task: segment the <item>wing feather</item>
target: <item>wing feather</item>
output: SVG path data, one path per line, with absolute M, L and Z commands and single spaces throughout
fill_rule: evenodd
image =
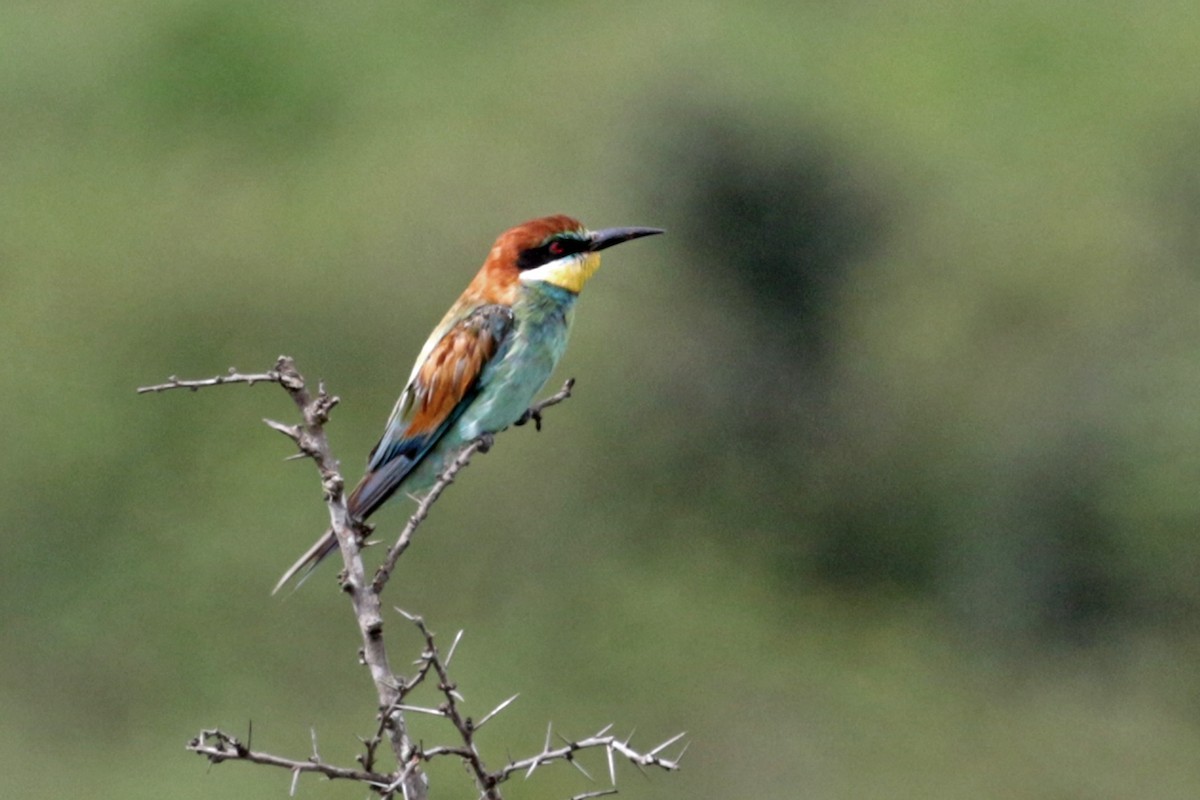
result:
M 367 517 L 385 501 L 471 403 L 480 390 L 479 379 L 485 367 L 503 351 L 508 342 L 513 320 L 511 309 L 505 306 L 489 305 L 476 308 L 451 325 L 415 368 L 409 383 L 393 411 L 382 438 L 372 451 L 367 473 L 348 499 L 351 512 L 360 517 Z
M 361 518 L 367 517 L 392 495 L 407 476 L 469 406 L 481 390 L 479 379 L 487 365 L 503 355 L 509 343 L 513 320 L 511 309 L 500 305 L 486 305 L 464 312 L 454 308 L 440 327 L 446 331 L 440 338 L 427 343 L 415 366 L 408 385 L 395 406 L 382 437 L 371 451 L 367 472 L 347 501 L 350 512 Z M 277 592 L 287 581 L 306 568 L 309 572 L 338 546 L 333 531 L 327 531 L 282 577 L 272 593 Z

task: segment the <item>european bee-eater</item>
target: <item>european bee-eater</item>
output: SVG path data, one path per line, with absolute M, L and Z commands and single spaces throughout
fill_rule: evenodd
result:
M 508 230 L 497 239 L 479 271 L 424 344 L 381 437 L 370 454 L 365 475 L 347 499 L 349 513 L 364 520 L 399 490 L 416 495 L 430 488 L 460 450 L 481 435 L 497 433 L 520 419 L 551 375 L 564 352 L 578 294 L 600 265 L 600 250 L 637 238 L 664 233 L 656 228 L 630 227 L 590 231 L 572 217 L 558 215 L 532 220 Z M 307 566 L 310 570 L 338 546 L 334 533 L 328 530 L 281 578 L 274 592 Z

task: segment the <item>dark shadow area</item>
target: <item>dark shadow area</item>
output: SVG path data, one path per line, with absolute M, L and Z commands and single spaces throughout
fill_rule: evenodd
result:
M 886 187 L 869 185 L 860 179 L 871 170 L 817 135 L 802 130 L 786 138 L 743 127 L 724 117 L 681 113 L 665 132 L 657 162 L 662 168 L 653 194 L 657 206 L 668 212 L 689 250 L 698 278 L 739 293 L 763 331 L 772 331 L 783 355 L 810 363 L 825 357 L 831 345 L 837 297 L 853 264 L 867 257 L 884 236 Z

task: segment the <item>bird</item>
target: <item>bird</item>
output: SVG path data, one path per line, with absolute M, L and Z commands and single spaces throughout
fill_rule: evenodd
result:
M 665 233 L 661 228 L 619 227 L 591 231 L 573 217 L 560 214 L 530 220 L 507 230 L 497 238 L 477 274 L 426 340 L 378 441 L 370 453 L 364 476 L 347 498 L 347 509 L 353 517 L 364 521 L 399 491 L 415 496 L 432 487 L 458 453 L 477 438 L 494 434 L 519 421 L 550 377 L 565 351 L 578 295 L 600 266 L 600 251 L 630 240 Z M 321 560 L 339 547 L 334 532 L 329 529 L 281 576 L 273 595 L 304 569 L 306 578 Z

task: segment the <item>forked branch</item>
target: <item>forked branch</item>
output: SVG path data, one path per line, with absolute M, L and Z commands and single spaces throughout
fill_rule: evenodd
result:
M 498 770 L 490 770 L 480 756 L 475 739 L 479 729 L 517 700 L 513 695 L 474 722 L 462 709 L 463 699 L 448 671 L 461 631 L 443 658 L 430 630 L 419 616 L 399 612 L 414 623 L 424 639 L 424 648 L 410 679 L 392 672 L 384 643 L 380 596 L 398 562 L 439 497 L 476 453 L 486 452 L 494 443 L 490 434 L 468 444 L 446 468 L 416 508 L 370 581 L 366 580 L 361 551 L 369 528 L 347 512 L 344 480 L 323 428 L 339 398 L 328 394 L 321 383 L 313 396 L 291 358 L 281 355 L 272 371 L 244 374 L 230 368 L 228 374 L 201 380 L 182 380 L 172 375 L 165 383 L 138 388 L 139 394 L 174 389 L 192 390 L 230 384 L 278 383 L 290 395 L 302 418 L 294 426 L 266 419 L 265 424 L 291 438 L 299 452 L 296 457 L 312 458 L 320 474 L 324 498 L 345 564 L 340 584 L 350 598 L 363 642 L 359 657 L 371 674 L 380 703 L 374 735 L 363 739 L 358 769 L 325 763 L 317 753 L 315 731 L 312 755 L 302 761 L 256 751 L 223 731 L 206 728 L 186 747 L 213 762 L 243 761 L 291 770 L 293 795 L 299 775 L 309 772 L 365 784 L 380 797 L 425 800 L 429 790 L 421 765 L 436 757 L 455 756 L 463 761 L 485 800 L 502 800 L 498 787 L 516 773 L 529 776 L 539 767 L 562 759 L 587 774 L 575 756 L 584 750 L 604 750 L 612 787 L 577 795 L 571 800 L 580 800 L 615 793 L 617 759 L 671 771 L 677 769 L 682 750 L 673 760 L 662 753 L 684 735 L 680 734 L 643 753 L 609 732 L 611 725 L 581 740 L 562 739 L 563 744 L 553 748 L 550 728 L 541 752 L 522 759 L 512 760 Z M 427 747 L 415 743 L 408 731 L 405 713 L 423 713 L 448 720 L 456 733 L 456 743 Z M 515 425 L 532 421 L 540 431 L 543 411 L 570 397 L 574 381 L 569 379 L 560 391 L 530 408 Z M 409 699 L 431 674 L 435 676 L 442 700 L 434 707 L 413 704 Z M 378 750 L 386 739 L 398 765 L 393 773 L 383 773 L 377 769 Z

